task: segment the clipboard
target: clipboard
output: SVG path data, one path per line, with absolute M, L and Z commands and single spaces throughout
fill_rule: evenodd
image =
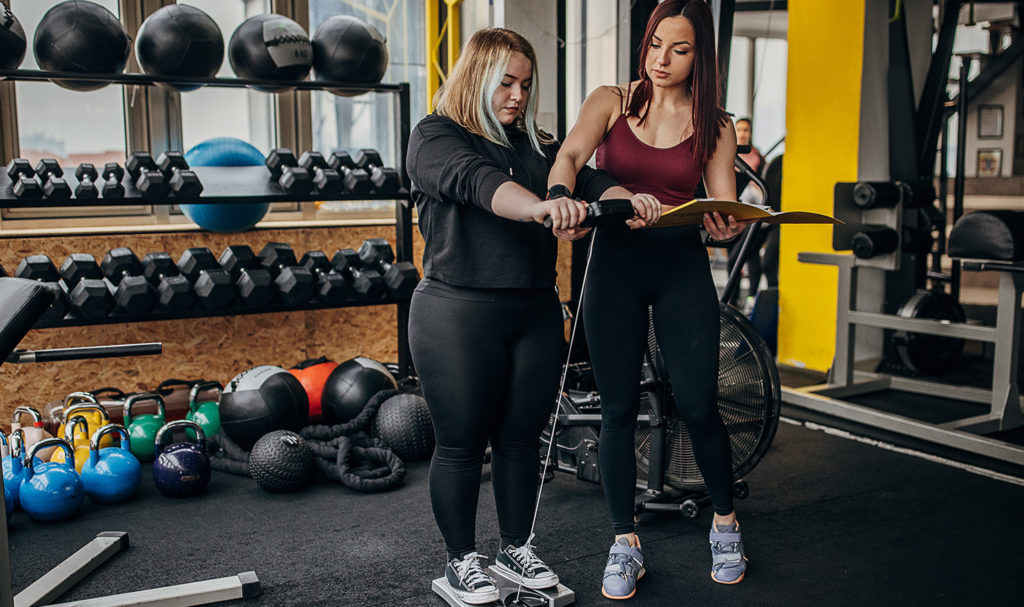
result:
M 731 200 L 703 198 L 691 200 L 663 213 L 659 221 L 652 227 L 666 227 L 684 225 L 701 225 L 705 213 L 717 211 L 723 216 L 732 215 L 739 220 L 760 220 L 766 224 L 798 223 L 803 224 L 842 224 L 843 222 L 828 215 L 807 211 L 775 211 L 768 207 Z

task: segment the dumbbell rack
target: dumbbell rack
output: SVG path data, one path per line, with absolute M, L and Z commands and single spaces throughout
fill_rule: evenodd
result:
M 403 185 L 395 195 L 374 193 L 355 195 L 344 193 L 322 195 L 316 192 L 303 195 L 287 194 L 270 176 L 266 167 L 192 167 L 203 185 L 203 193 L 197 198 L 186 200 L 169 196 L 157 198 L 142 196 L 127 174 L 122 181 L 126 195 L 119 199 L 19 199 L 12 194 L 10 177 L 0 170 L 0 206 L 9 208 L 75 206 L 113 206 L 131 204 L 201 204 L 387 200 L 395 200 L 396 220 L 395 256 L 397 262 L 412 261 L 412 233 L 411 198 L 408 188 L 409 179 L 404 164 L 411 127 L 410 87 L 408 83 L 359 84 L 318 80 L 278 81 L 232 78 L 181 78 L 132 73 L 98 74 L 33 70 L 0 70 L 0 80 L 31 81 L 72 80 L 127 85 L 155 86 L 164 83 L 184 83 L 226 88 L 257 87 L 283 87 L 301 90 L 325 90 L 348 94 L 373 92 L 397 95 L 395 141 L 398 152 L 396 167 Z M 36 328 L 53 328 L 101 324 L 114 324 L 160 320 L 374 305 L 397 304 L 398 364 L 400 373 L 405 376 L 410 370 L 407 328 L 410 300 L 389 297 L 375 300 L 354 299 L 335 304 L 317 302 L 295 306 L 277 305 L 259 309 L 236 307 L 217 310 L 195 309 L 187 312 L 89 318 L 66 317 L 62 319 L 39 324 Z M 74 175 L 74 167 L 64 167 L 65 178 L 73 191 L 78 182 Z

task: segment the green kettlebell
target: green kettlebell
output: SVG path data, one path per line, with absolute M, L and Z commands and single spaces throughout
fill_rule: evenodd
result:
M 163 398 L 158 393 L 141 393 L 128 396 L 124 403 L 124 424 L 128 431 L 131 451 L 140 462 L 153 461 L 155 454 L 155 438 L 158 430 L 165 424 L 166 410 Z M 154 401 L 157 406 L 157 413 L 132 416 L 132 409 L 137 402 Z
M 212 437 L 219 433 L 221 426 L 220 420 L 219 405 L 220 396 L 223 391 L 223 386 L 217 381 L 200 381 L 192 386 L 189 396 L 189 411 L 186 415 L 187 420 L 195 422 L 200 426 L 207 437 Z M 210 400 L 199 402 L 199 393 L 209 389 L 215 389 L 218 395 L 216 400 Z M 192 442 L 196 440 L 195 431 L 186 428 L 186 434 Z

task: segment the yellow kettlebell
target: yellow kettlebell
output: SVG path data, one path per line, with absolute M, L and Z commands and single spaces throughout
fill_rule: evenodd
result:
M 42 416 L 38 410 L 29 406 L 22 406 L 15 409 L 12 415 L 11 427 L 12 431 L 19 429 L 23 431 L 24 442 L 23 449 L 26 450 L 36 443 L 53 436 L 43 428 Z M 47 461 L 51 455 L 56 450 L 56 446 L 48 448 L 44 448 L 37 454 L 43 461 Z M 26 426 L 22 425 L 21 420 L 22 415 L 29 415 L 33 420 L 30 426 Z
M 90 438 L 88 421 L 85 416 L 74 414 L 66 424 L 64 438 L 67 443 L 72 447 L 74 454 L 74 462 L 76 471 L 81 473 L 82 468 L 89 458 L 90 454 Z M 49 461 L 57 463 L 66 463 L 65 449 L 56 449 Z M 82 429 L 76 433 L 77 427 Z
M 61 437 L 65 436 L 67 420 L 74 415 L 80 415 L 85 417 L 89 428 L 94 431 L 111 423 L 109 414 L 93 395 L 87 392 L 78 392 L 70 394 L 66 399 L 62 414 L 62 422 L 58 429 L 57 434 Z M 114 445 L 114 437 L 108 434 L 102 440 L 100 447 L 108 447 Z

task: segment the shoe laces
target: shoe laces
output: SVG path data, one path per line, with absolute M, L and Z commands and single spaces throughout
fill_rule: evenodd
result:
M 532 543 L 533 536 L 532 534 L 522 546 L 506 549 L 506 551 L 524 571 L 529 574 L 541 569 L 547 569 L 547 565 L 534 553 Z
M 467 553 L 462 559 L 454 559 L 453 566 L 458 576 L 459 582 L 469 586 L 474 587 L 481 584 L 491 584 L 491 579 L 482 569 L 480 562 L 484 557 L 476 552 Z

